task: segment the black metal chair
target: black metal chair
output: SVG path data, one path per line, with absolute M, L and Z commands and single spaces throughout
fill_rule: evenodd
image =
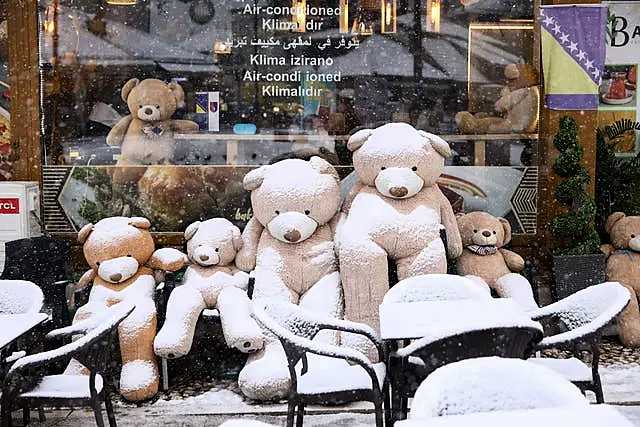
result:
M 111 307 L 103 313 L 94 316 L 71 326 L 50 332 L 47 337 L 56 338 L 84 334 L 82 337 L 60 348 L 23 357 L 12 366 L 3 382 L 1 401 L 1 417 L 2 427 L 12 426 L 11 411 L 22 408 L 24 425 L 28 425 L 30 421 L 30 408 L 35 407 L 40 408 L 46 405 L 59 405 L 92 407 L 98 427 L 104 426 L 100 402 L 104 401 L 110 427 L 116 427 L 116 422 L 109 394 L 108 367 L 112 342 L 117 338 L 119 324 L 136 308 L 130 304 L 121 303 Z M 46 375 L 47 365 L 63 360 L 68 363 L 71 358 L 80 362 L 90 371 L 90 375 Z
M 627 305 L 630 299 L 629 291 L 617 282 L 605 282 L 579 291 L 557 302 L 528 313 L 533 320 L 540 321 L 545 330 L 545 337 L 536 347 L 536 351 L 554 348 L 571 352 L 574 357 L 562 359 L 540 357 L 528 361 L 543 365 L 556 371 L 580 388 L 584 394 L 587 390 L 595 393 L 597 403 L 604 403 L 604 398 L 599 371 L 600 344 L 603 331 Z M 582 360 L 583 351 L 591 354 L 590 366 Z
M 378 350 L 380 360 L 385 360 L 382 345 L 375 331 L 365 325 L 348 321 L 319 316 L 291 303 L 271 300 L 253 301 L 253 316 L 260 325 L 278 337 L 284 349 L 287 358 L 291 381 L 288 399 L 287 427 L 292 427 L 297 414 L 297 427 L 301 427 L 303 423 L 304 407 L 308 404 L 337 404 L 363 400 L 373 402 L 375 410 L 376 427 L 383 427 L 385 415 L 384 411 L 388 406 L 388 384 L 384 362 L 373 363 L 363 354 L 356 350 L 312 340 L 322 330 L 333 330 L 363 335 L 374 343 Z M 341 358 L 344 364 L 337 364 L 330 369 L 309 369 L 307 352 L 335 360 Z M 300 375 L 296 366 L 301 361 Z

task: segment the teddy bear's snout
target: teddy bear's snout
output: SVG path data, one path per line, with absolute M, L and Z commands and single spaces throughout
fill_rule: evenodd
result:
M 408 198 L 413 196 L 419 192 L 424 186 L 424 181 L 416 172 L 409 168 L 399 167 L 388 167 L 379 172 L 375 180 L 375 185 L 378 191 L 385 196 L 393 198 Z
M 204 245 L 199 247 L 194 250 L 193 259 L 195 262 L 203 266 L 210 266 L 218 264 L 220 261 L 220 257 L 215 251 L 213 247 L 206 245 Z
M 113 282 L 118 282 L 122 279 L 122 275 L 123 274 L 117 273 L 110 275 L 110 280 Z
M 636 236 L 629 241 L 629 249 L 634 250 L 632 251 L 640 252 L 640 237 Z
M 484 246 L 494 245 L 498 242 L 496 236 L 490 229 L 483 229 L 473 234 L 472 240 L 474 244 Z
M 267 224 L 267 228 L 272 236 L 278 240 L 285 243 L 297 243 L 305 240 L 314 233 L 318 225 L 316 221 L 309 216 L 300 212 L 291 211 L 278 214 Z
M 134 257 L 125 256 L 103 261 L 98 268 L 98 274 L 102 279 L 111 283 L 121 283 L 134 275 L 139 270 L 139 263 Z
M 154 121 L 160 119 L 160 110 L 157 109 L 150 105 L 142 105 L 138 110 L 137 114 L 139 119 L 146 121 Z
M 284 238 L 288 241 L 294 243 L 298 241 L 300 239 L 301 235 L 299 231 L 297 230 L 293 230 L 284 234 Z
M 392 187 L 389 191 L 392 196 L 397 197 L 403 197 L 407 195 L 408 193 L 408 189 L 405 187 Z
M 491 236 L 491 232 L 487 230 L 484 230 L 482 233 L 483 236 L 485 237 L 489 237 Z

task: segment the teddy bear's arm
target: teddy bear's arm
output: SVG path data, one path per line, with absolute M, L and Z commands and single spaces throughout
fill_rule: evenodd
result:
M 253 216 L 246 225 L 242 234 L 243 246 L 238 252 L 236 256 L 236 266 L 247 273 L 255 268 L 259 240 L 264 228 L 255 216 Z
M 173 248 L 161 248 L 154 252 L 146 265 L 152 269 L 164 271 L 176 271 L 182 268 L 188 262 L 187 256 L 178 250 Z
M 364 186 L 359 180 L 358 182 L 354 184 L 350 191 L 347 194 L 343 202 L 341 210 L 343 213 L 348 214 L 350 208 L 353 201 L 360 191 Z
M 106 138 L 106 143 L 110 146 L 117 146 L 121 145 L 124 137 L 127 132 L 129 126 L 133 119 L 132 115 L 130 114 L 121 118 L 113 127 L 108 134 Z
M 462 253 L 463 247 L 460 233 L 457 222 L 450 203 L 444 194 L 438 189 L 440 200 L 440 209 L 441 223 L 444 227 L 446 231 L 447 249 L 448 256 L 450 260 L 457 259 Z
M 530 92 L 531 88 L 522 88 L 512 91 L 510 91 L 502 96 L 495 104 L 495 109 L 500 112 L 505 112 L 513 107 L 523 100 Z
M 76 290 L 80 290 L 88 285 L 93 282 L 97 275 L 95 271 L 92 269 L 88 269 L 80 278 L 76 286 Z
M 199 125 L 195 122 L 188 120 L 172 120 L 171 123 L 171 128 L 175 131 L 195 131 L 199 130 Z
M 615 248 L 610 244 L 604 244 L 600 246 L 600 249 L 603 254 L 604 253 L 606 258 L 608 258 L 614 251 L 615 253 Z
M 500 248 L 499 250 L 503 256 L 505 262 L 510 270 L 514 272 L 519 272 L 523 270 L 525 263 L 523 258 L 519 255 L 514 252 L 510 251 L 506 249 Z

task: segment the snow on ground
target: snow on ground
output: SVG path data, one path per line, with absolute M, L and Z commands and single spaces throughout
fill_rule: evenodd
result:
M 632 364 L 627 365 L 615 365 L 601 366 L 599 370 L 603 385 L 605 402 L 615 404 L 631 404 L 640 405 L 640 365 Z

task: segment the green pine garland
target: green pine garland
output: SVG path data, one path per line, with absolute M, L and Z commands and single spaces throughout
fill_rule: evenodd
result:
M 591 182 L 588 170 L 580 164 L 584 151 L 578 140 L 579 127 L 575 119 L 568 117 L 562 117 L 559 122 L 559 131 L 554 137 L 554 145 L 560 153 L 553 166 L 554 173 L 566 179 L 554 188 L 554 196 L 559 202 L 571 206 L 570 212 L 556 217 L 551 221 L 549 229 L 553 236 L 571 239 L 571 246 L 560 249 L 560 253 L 568 255 L 578 255 L 599 253 L 600 239 L 594 227 L 594 222 L 596 211 L 596 205 L 594 199 L 585 191 L 585 187 Z

